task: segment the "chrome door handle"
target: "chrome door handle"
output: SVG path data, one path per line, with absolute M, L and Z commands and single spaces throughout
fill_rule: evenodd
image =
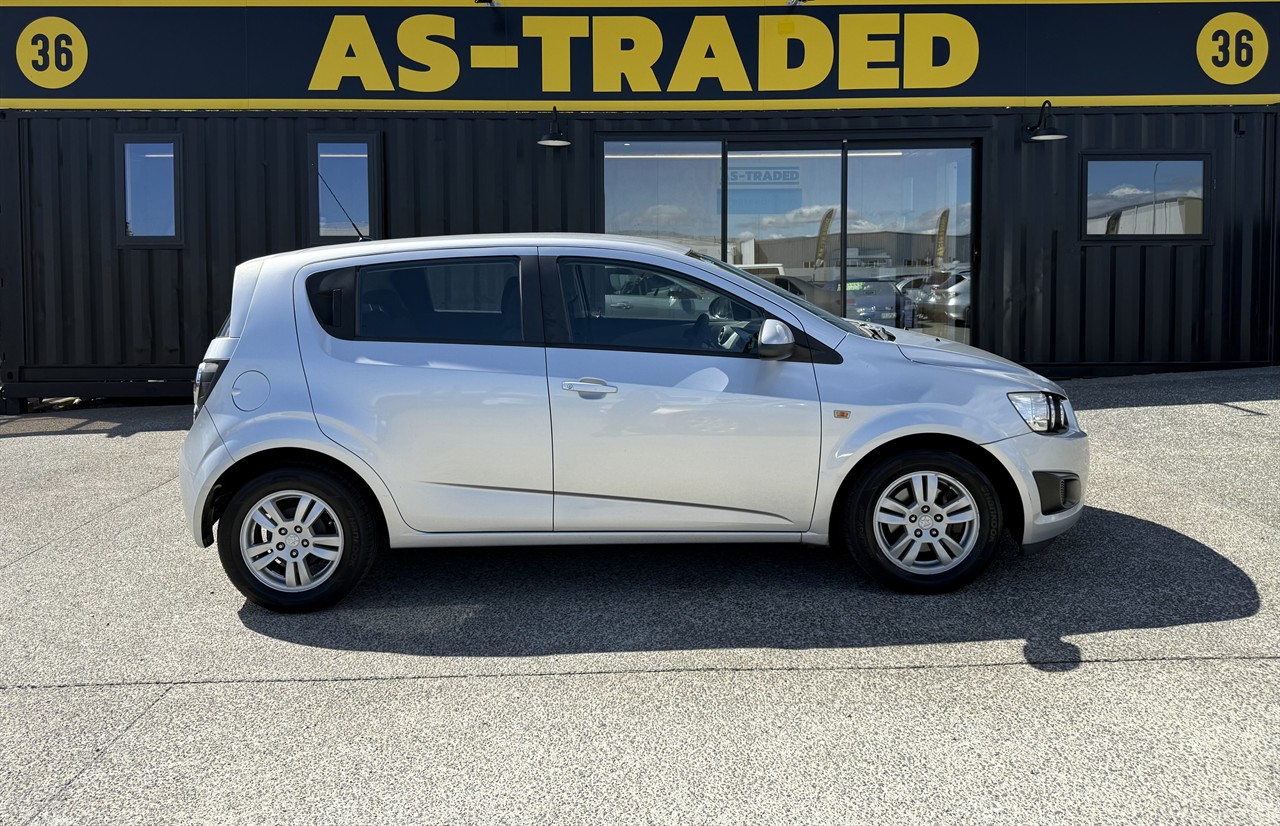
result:
M 562 389 L 583 394 L 611 394 L 617 392 L 617 387 L 607 385 L 603 380 L 591 378 L 585 378 L 579 381 L 566 381 L 562 383 Z

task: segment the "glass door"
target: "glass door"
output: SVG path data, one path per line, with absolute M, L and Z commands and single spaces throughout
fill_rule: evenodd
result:
M 786 145 L 711 141 L 632 141 L 604 142 L 605 230 L 674 240 L 725 259 L 841 316 L 970 342 L 974 223 L 972 147 L 827 141 Z
M 860 146 L 852 143 L 847 146 L 846 204 L 847 214 L 843 247 L 845 268 L 843 316 L 924 332 L 969 343 L 972 315 L 970 296 L 974 278 L 973 258 L 972 147 L 906 147 Z
M 726 185 L 726 260 L 833 312 L 840 312 L 841 208 L 842 150 L 839 144 L 830 144 L 780 149 L 730 149 L 727 156 Z

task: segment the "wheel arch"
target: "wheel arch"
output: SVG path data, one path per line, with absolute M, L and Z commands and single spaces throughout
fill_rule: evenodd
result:
M 249 480 L 265 472 L 286 467 L 310 467 L 339 476 L 352 485 L 367 501 L 370 507 L 378 516 L 377 522 L 383 545 L 387 543 L 389 530 L 386 513 L 381 499 L 365 479 L 356 471 L 341 461 L 322 452 L 300 447 L 274 447 L 251 454 L 230 465 L 210 488 L 201 516 L 201 538 L 206 548 L 213 543 L 213 524 L 219 521 L 231 496 Z
M 1004 525 L 1015 541 L 1021 542 L 1025 523 L 1025 512 L 1022 496 L 1010 472 L 997 458 L 977 444 L 957 436 L 942 434 L 915 434 L 898 438 L 878 446 L 859 459 L 846 474 L 833 501 L 828 535 L 833 538 L 843 535 L 848 510 L 846 504 L 852 491 L 872 467 L 889 456 L 915 450 L 953 453 L 971 462 L 983 472 L 992 483 L 1003 514 Z

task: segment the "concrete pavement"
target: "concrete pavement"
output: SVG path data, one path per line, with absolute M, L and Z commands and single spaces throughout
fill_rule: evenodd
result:
M 189 408 L 101 408 L 0 420 L 0 823 L 195 822 L 222 823 L 608 823 L 1097 822 L 1280 823 L 1280 635 L 1275 598 L 1280 587 L 1280 369 L 1071 382 L 1067 387 L 1094 442 L 1090 511 L 1073 532 L 1039 553 L 1008 547 L 986 577 L 958 594 L 919 598 L 880 591 L 835 552 L 789 546 L 512 549 L 388 553 L 354 595 L 325 614 L 280 617 L 247 604 L 227 582 L 213 551 L 195 547 L 183 528 L 174 471 Z

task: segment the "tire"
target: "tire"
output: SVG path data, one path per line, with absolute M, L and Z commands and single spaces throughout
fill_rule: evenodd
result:
M 1003 532 L 1001 507 L 989 478 L 973 463 L 956 454 L 918 450 L 887 457 L 868 470 L 846 498 L 842 540 L 858 565 L 875 581 L 897 590 L 916 593 L 938 593 L 958 589 L 975 578 L 992 562 Z
M 319 610 L 335 603 L 351 591 L 369 571 L 382 539 L 372 504 L 364 494 L 343 477 L 315 467 L 299 466 L 269 471 L 247 482 L 231 496 L 218 524 L 218 550 L 223 567 L 232 583 L 251 602 L 274 611 L 292 613 Z

